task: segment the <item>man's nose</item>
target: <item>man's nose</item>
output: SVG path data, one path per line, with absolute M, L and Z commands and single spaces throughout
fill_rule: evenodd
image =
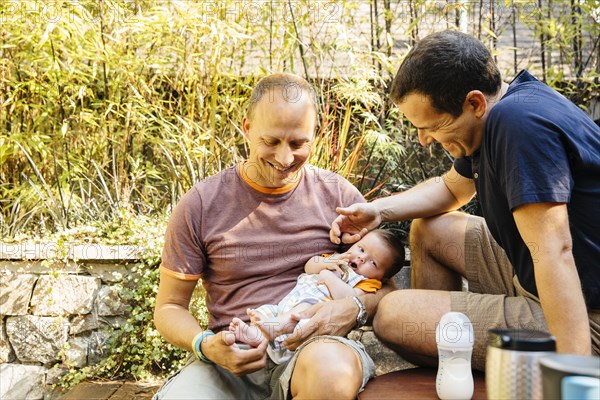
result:
M 419 142 L 421 146 L 426 147 L 434 141 L 434 139 L 423 130 L 419 129 L 417 129 L 418 136 Z
M 280 145 L 277 150 L 275 155 L 275 159 L 281 166 L 286 167 L 292 164 L 294 157 L 293 151 L 286 145 Z

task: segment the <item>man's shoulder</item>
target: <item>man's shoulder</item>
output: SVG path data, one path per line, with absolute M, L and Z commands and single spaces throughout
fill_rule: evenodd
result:
M 196 205 L 197 205 L 197 200 L 206 201 L 214 197 L 218 197 L 228 193 L 234 193 L 236 187 L 242 187 L 242 185 L 236 185 L 236 183 L 240 183 L 241 179 L 236 166 L 229 167 L 215 174 L 202 179 L 198 180 L 182 198 L 181 202 L 188 201 Z
M 238 165 L 234 165 L 214 174 L 199 180 L 194 186 L 195 187 L 211 186 L 215 185 L 224 184 L 228 184 L 232 182 L 240 180 L 240 176 L 238 172 Z

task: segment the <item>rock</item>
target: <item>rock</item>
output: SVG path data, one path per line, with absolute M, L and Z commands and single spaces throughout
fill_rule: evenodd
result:
M 76 335 L 93 330 L 100 328 L 100 321 L 97 315 L 94 311 L 92 313 L 84 315 L 77 315 L 72 318 L 70 324 L 70 328 L 69 335 Z
M 39 260 L 60 258 L 61 254 L 61 248 L 57 243 L 53 242 L 43 244 L 39 243 L 22 243 L 14 244 L 0 243 L 0 258 L 4 260 Z
M 95 296 L 100 286 L 100 279 L 93 277 L 83 276 L 61 275 L 57 277 L 46 275 L 40 277 L 35 288 L 31 301 L 32 311 L 32 315 L 45 316 L 59 316 L 71 314 L 87 314 L 91 312 Z
M 70 368 L 63 364 L 56 364 L 51 368 L 46 371 L 46 385 L 57 385 L 62 377 L 63 377 L 69 372 Z
M 80 368 L 86 365 L 87 361 L 89 345 L 89 338 L 83 337 L 72 337 L 68 342 L 65 348 L 63 360 L 64 364 L 71 367 L 78 367 Z
M 68 322 L 65 318 L 59 317 L 18 316 L 16 317 L 8 317 L 6 323 L 6 331 L 17 358 L 22 362 L 39 362 L 44 364 L 58 359 L 59 353 L 67 341 L 69 327 Z
M 106 351 L 108 343 L 112 335 L 113 331 L 112 329 L 102 329 L 93 332 L 90 336 L 89 348 L 88 355 L 88 364 L 91 365 L 96 364 L 102 360 L 102 359 L 107 357 L 109 353 Z
M 139 247 L 134 245 L 105 245 L 94 243 L 88 243 L 90 244 L 74 245 L 68 250 L 68 258 L 76 260 L 83 260 L 90 261 L 94 260 L 101 261 L 125 261 L 129 260 L 133 261 L 139 259 Z
M 373 331 L 364 331 L 361 338 L 361 342 L 365 347 L 368 353 L 374 361 L 376 365 L 376 377 L 390 372 L 416 367 L 413 364 L 406 361 L 395 352 L 383 344 L 375 335 Z
M 96 311 L 99 316 L 113 316 L 125 314 L 129 307 L 122 301 L 120 293 L 123 289 L 116 286 L 103 286 L 99 291 L 96 298 Z
M 5 327 L 4 318 L 0 314 L 0 364 L 5 363 L 9 363 L 15 360 L 15 354 L 7 336 Z
M 347 336 L 348 339 L 359 341 L 364 345 L 367 352 L 371 357 L 375 363 L 376 369 L 376 376 L 378 376 L 395 371 L 414 367 L 415 366 L 405 360 L 392 350 L 383 344 L 375 335 L 371 326 L 364 326 L 358 329 L 353 329 Z
M 46 260 L 9 261 L 0 259 L 0 273 L 11 272 L 21 274 L 34 274 L 41 275 L 49 273 L 49 269 L 58 270 L 62 273 L 76 274 L 82 272 L 82 269 L 79 265 L 72 261 L 66 260 L 54 260 L 50 261 Z
M 0 315 L 27 315 L 29 304 L 31 298 L 34 285 L 37 279 L 37 275 L 27 274 L 20 274 L 6 273 L 0 275 Z
M 44 398 L 44 381 L 46 369 L 42 367 L 16 364 L 0 364 L 0 399 L 38 400 Z
M 393 281 L 398 289 L 406 289 L 410 288 L 410 281 L 411 267 L 409 266 L 404 266 L 397 274 L 392 277 Z
M 114 283 L 121 282 L 125 276 L 127 276 L 129 272 L 132 267 L 132 265 L 94 263 L 87 263 L 83 265 L 84 270 L 85 270 L 92 276 L 100 278 L 103 282 L 110 283 Z

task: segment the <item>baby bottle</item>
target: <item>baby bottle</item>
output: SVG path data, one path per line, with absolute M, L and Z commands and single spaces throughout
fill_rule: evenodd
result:
M 438 397 L 443 400 L 471 399 L 474 391 L 474 385 L 471 367 L 471 360 L 474 338 L 473 328 L 467 316 L 458 312 L 448 312 L 441 319 L 436 329 L 436 338 L 439 360 L 436 382 L 436 389 Z

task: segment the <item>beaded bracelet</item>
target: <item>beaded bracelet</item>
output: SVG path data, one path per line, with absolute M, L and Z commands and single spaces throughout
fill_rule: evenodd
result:
M 206 357 L 202 352 L 201 347 L 202 342 L 207 338 L 216 334 L 209 330 L 204 330 L 196 335 L 192 341 L 192 348 L 195 355 L 200 361 L 209 364 L 213 364 L 213 362 Z

